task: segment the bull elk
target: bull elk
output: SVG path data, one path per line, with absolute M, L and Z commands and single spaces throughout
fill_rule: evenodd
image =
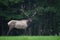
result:
M 7 33 L 7 36 L 13 28 L 19 29 L 23 29 L 26 30 L 26 29 L 29 25 L 28 24 L 32 22 L 32 18 L 35 14 L 36 16 L 36 10 L 31 17 L 31 18 L 20 20 L 12 20 L 8 22 L 8 25 L 9 29 Z M 25 16 L 30 17 L 25 13 L 24 12 L 24 10 L 20 10 L 25 14 L 23 15 L 27 15 Z

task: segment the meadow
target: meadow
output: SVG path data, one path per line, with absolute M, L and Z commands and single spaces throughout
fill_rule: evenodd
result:
M 0 40 L 60 40 L 60 36 L 0 36 Z

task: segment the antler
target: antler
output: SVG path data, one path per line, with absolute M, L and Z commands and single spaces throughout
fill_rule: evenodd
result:
M 24 8 L 26 6 L 21 5 L 21 7 L 20 11 L 22 11 L 25 16 L 30 17 L 25 13 Z
M 20 9 L 20 11 L 22 11 L 25 15 L 25 16 L 29 17 L 24 11 L 24 9 Z
M 28 17 L 30 16 L 28 15 L 24 12 L 24 6 L 22 4 L 21 8 L 23 8 L 19 10 L 21 11 Z M 33 15 L 32 16 L 32 17 L 35 16 L 38 10 L 39 9 L 35 8 L 35 11 Z M 36 6 L 36 5 L 35 4 L 35 6 Z
M 37 8 L 36 10 L 32 16 L 35 16 L 38 10 Z

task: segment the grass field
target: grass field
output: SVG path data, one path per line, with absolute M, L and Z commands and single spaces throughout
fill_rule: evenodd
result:
M 60 40 L 60 36 L 0 36 L 0 40 Z

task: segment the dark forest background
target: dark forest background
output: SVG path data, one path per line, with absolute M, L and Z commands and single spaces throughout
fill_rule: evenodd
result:
M 25 13 L 27 13 L 27 14 L 31 14 L 32 16 L 33 12 L 34 12 L 35 8 L 38 9 L 37 14 L 34 16 L 34 20 L 33 20 L 32 25 L 30 25 L 30 30 L 29 31 L 31 31 L 30 33 L 26 32 L 27 33 L 27 35 L 60 35 L 60 0 L 0 0 L 0 34 L 2 36 L 3 35 L 4 36 L 4 35 L 7 35 L 7 33 L 9 28 L 8 28 L 8 25 L 7 25 L 8 21 L 12 20 L 12 19 L 20 20 L 26 18 L 26 16 L 19 10 L 22 9 L 22 5 L 24 7 Z M 21 29 L 19 30 L 18 29 L 14 29 L 9 33 L 9 35 L 24 35 L 24 30 L 21 30 Z M 43 15 L 40 15 L 40 14 L 43 14 Z M 28 30 L 27 31 L 28 31 Z M 18 32 L 18 33 L 17 32 Z

